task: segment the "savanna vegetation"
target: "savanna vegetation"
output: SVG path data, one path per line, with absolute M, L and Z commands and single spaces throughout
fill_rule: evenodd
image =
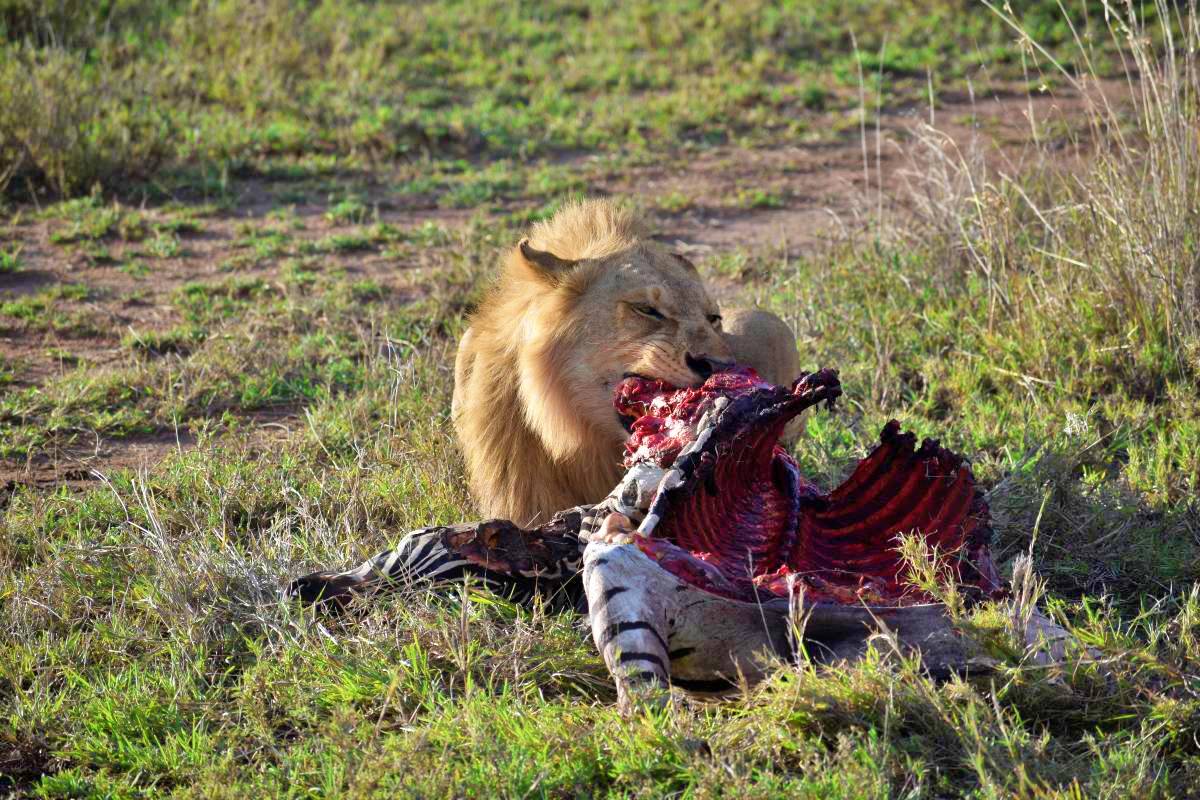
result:
M 0 0 L 0 792 L 22 797 L 277 796 L 1179 797 L 1200 794 L 1200 77 L 1200 18 L 1194 4 L 904 2 L 471 2 L 421 3 Z M 472 591 L 390 597 L 353 619 L 328 619 L 277 600 L 288 576 L 358 562 L 417 526 L 473 518 L 448 420 L 453 348 L 500 252 L 567 195 L 619 194 L 692 255 L 726 304 L 759 303 L 792 321 L 806 365 L 838 367 L 847 393 L 838 411 L 813 415 L 793 452 L 814 480 L 834 485 L 891 417 L 970 456 L 993 512 L 996 560 L 1009 575 L 1018 556 L 1031 557 L 1044 608 L 1100 655 L 1046 669 L 1029 663 L 1001 606 L 973 608 L 957 622 L 992 656 L 987 674 L 937 683 L 883 644 L 863 663 L 830 670 L 782 663 L 769 681 L 726 703 L 688 702 L 623 720 L 605 669 L 578 619 Z

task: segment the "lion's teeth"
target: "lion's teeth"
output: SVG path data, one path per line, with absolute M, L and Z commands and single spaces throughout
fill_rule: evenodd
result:
M 729 405 L 730 401 L 727 396 L 722 395 L 716 398 L 713 404 L 715 409 L 719 411 L 724 410 Z

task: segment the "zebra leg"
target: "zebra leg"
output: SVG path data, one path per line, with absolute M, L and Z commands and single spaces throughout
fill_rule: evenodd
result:
M 518 603 L 529 603 L 535 594 L 546 598 L 553 607 L 580 608 L 583 594 L 578 577 L 581 543 L 578 537 L 582 516 L 580 508 L 560 513 L 539 528 L 527 532 L 504 520 L 425 528 L 409 533 L 394 549 L 381 552 L 351 571 L 318 571 L 294 580 L 284 591 L 284 599 L 298 599 L 307 604 L 317 604 L 334 611 L 342 611 L 357 596 L 424 585 L 435 587 L 469 579 Z
M 464 567 L 470 563 L 444 548 L 442 527 L 433 527 L 414 531 L 405 536 L 395 548 L 381 552 L 354 569 L 342 572 L 319 571 L 294 579 L 284 591 L 284 599 L 298 599 L 306 605 L 315 604 L 336 612 L 343 611 L 355 597 L 380 592 L 393 591 L 411 587 L 420 580 L 437 581 L 462 577 Z M 480 575 L 481 579 L 487 582 L 486 576 Z
M 789 600 L 781 598 L 752 602 L 737 601 L 706 592 L 677 578 L 639 548 L 627 517 L 611 513 L 584 550 L 584 580 L 593 638 L 615 680 L 622 711 L 630 709 L 644 693 L 661 699 L 665 685 L 703 696 L 721 695 L 763 677 L 771 654 L 789 659 L 793 651 L 789 638 Z
M 593 639 L 616 683 L 619 709 L 626 714 L 643 702 L 657 704 L 666 701 L 670 677 L 668 645 L 670 606 L 673 600 L 660 591 L 661 587 L 646 580 L 646 567 L 656 568 L 637 548 L 627 543 L 628 518 L 614 513 L 606 520 L 602 529 L 585 550 L 583 573 Z

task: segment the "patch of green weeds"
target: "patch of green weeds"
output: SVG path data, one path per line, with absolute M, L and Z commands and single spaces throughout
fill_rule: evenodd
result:
M 267 215 L 267 219 L 277 224 L 286 230 L 290 230 L 297 231 L 305 229 L 305 223 L 297 214 L 294 205 L 284 205 L 284 206 L 272 209 Z
M 431 220 L 403 232 L 403 239 L 422 247 L 431 247 L 444 246 L 451 243 L 452 239 L 449 229 Z
M 336 202 L 325 212 L 325 219 L 334 225 L 359 225 L 366 222 L 370 214 L 370 208 L 361 200 L 354 197 L 347 197 Z
M 378 245 L 384 245 L 401 241 L 406 238 L 405 232 L 391 223 L 382 222 L 374 225 L 367 229 L 367 235 L 374 244 Z
M 79 356 L 61 347 L 54 347 L 46 350 L 44 354 L 55 360 L 59 365 L 70 366 L 77 365 L 81 360 Z
M 521 194 L 528 199 L 547 199 L 556 201 L 563 197 L 582 194 L 588 189 L 588 183 L 578 166 L 548 163 L 543 163 L 531 169 L 519 170 L 523 184 Z
M 132 258 L 120 264 L 120 270 L 131 277 L 138 278 L 145 277 L 150 274 L 150 269 L 144 261 L 136 258 Z
M 172 235 L 176 237 L 185 236 L 191 236 L 203 232 L 204 226 L 200 220 L 192 216 L 180 216 L 162 220 L 156 220 L 151 227 L 158 233 Z
M 227 318 L 244 311 L 247 307 L 273 295 L 276 291 L 260 278 L 235 278 L 217 283 L 190 283 L 181 287 L 175 294 L 175 303 L 191 322 L 202 323 L 209 320 Z
M 143 331 L 131 330 L 124 335 L 121 342 L 123 347 L 141 355 L 152 356 L 174 355 L 187 356 L 208 338 L 208 330 L 200 325 L 190 323 L 163 330 L 149 330 Z
M 353 283 L 350 288 L 350 294 L 353 299 L 358 302 L 370 302 L 379 300 L 385 298 L 388 294 L 387 288 L 376 281 L 370 279 L 366 279 Z
M 818 83 L 812 83 L 805 86 L 802 90 L 800 96 L 800 102 L 806 108 L 815 111 L 824 111 L 832 98 L 832 95 L 828 88 Z
M 283 264 L 280 275 L 281 279 L 286 285 L 304 289 L 312 287 L 318 281 L 319 273 L 311 268 L 316 265 L 312 259 L 301 260 L 291 259 Z
M 654 198 L 651 204 L 653 208 L 663 212 L 672 214 L 681 213 L 690 209 L 694 206 L 694 202 L 693 198 L 679 191 L 673 191 Z
M 53 231 L 50 236 L 50 241 L 59 244 L 67 244 L 85 240 L 93 240 L 105 238 L 114 231 L 121 215 L 118 207 L 105 204 L 95 195 L 61 203 L 52 213 L 62 215 L 66 220 L 66 226 Z
M 401 196 L 421 196 L 438 194 L 445 186 L 445 179 L 437 175 L 423 174 L 396 185 L 394 191 Z
M 35 293 L 0 302 L 0 318 L 7 317 L 20 323 L 27 330 L 54 330 L 65 333 L 87 334 L 95 329 L 87 315 L 64 307 L 64 304 L 76 303 L 86 300 L 90 294 L 89 288 L 81 284 L 60 284 Z
M 750 189 L 744 188 L 736 191 L 731 200 L 732 204 L 739 208 L 757 210 L 782 208 L 786 206 L 786 199 L 783 194 L 769 189 L 757 188 Z
M 365 251 L 375 249 L 375 240 L 370 234 L 359 232 L 332 234 L 314 241 L 306 241 L 301 243 L 299 248 L 300 254 L 309 255 L 327 253 L 335 253 L 340 254 Z
M 271 228 L 262 228 L 246 225 L 242 231 L 243 235 L 235 242 L 236 246 L 250 249 L 253 255 L 253 263 L 260 263 L 264 261 L 275 259 L 287 253 L 291 240 L 291 235 L 283 231 Z
M 522 187 L 513 165 L 507 162 L 498 162 L 486 166 L 481 169 L 466 170 L 454 176 L 445 193 L 439 198 L 439 202 L 449 207 L 466 208 L 476 207 L 495 202 L 513 195 Z
M 163 230 L 158 232 L 144 244 L 144 252 L 148 255 L 161 259 L 174 258 L 183 255 L 183 250 L 179 236 L 172 232 Z
M 8 247 L 0 248 L 0 274 L 11 274 L 20 270 L 22 266 L 22 262 L 20 257 L 23 249 L 21 245 L 13 245 Z
M 115 238 L 131 242 L 142 241 L 149 233 L 149 226 L 141 214 L 124 208 L 118 203 L 107 202 L 99 195 L 94 193 L 88 196 L 62 202 L 41 213 L 43 217 L 60 220 L 60 226 L 50 233 L 50 239 L 54 244 L 93 243 L 106 239 Z
M 84 258 L 89 264 L 98 266 L 116 263 L 116 260 L 107 246 L 101 242 L 89 240 L 82 240 L 75 247 L 76 252 Z
M 744 251 L 735 251 L 717 255 L 705 261 L 706 268 L 716 274 L 739 281 L 744 280 L 758 270 L 763 259 L 762 255 L 752 255 Z

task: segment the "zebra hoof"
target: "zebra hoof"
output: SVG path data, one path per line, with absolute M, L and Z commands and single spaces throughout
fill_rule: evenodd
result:
M 299 600 L 304 606 L 315 606 L 321 610 L 336 613 L 344 612 L 355 596 L 355 589 L 364 583 L 364 579 L 354 575 L 325 571 L 319 571 L 298 578 L 292 581 L 284 591 L 283 595 L 285 600 Z

